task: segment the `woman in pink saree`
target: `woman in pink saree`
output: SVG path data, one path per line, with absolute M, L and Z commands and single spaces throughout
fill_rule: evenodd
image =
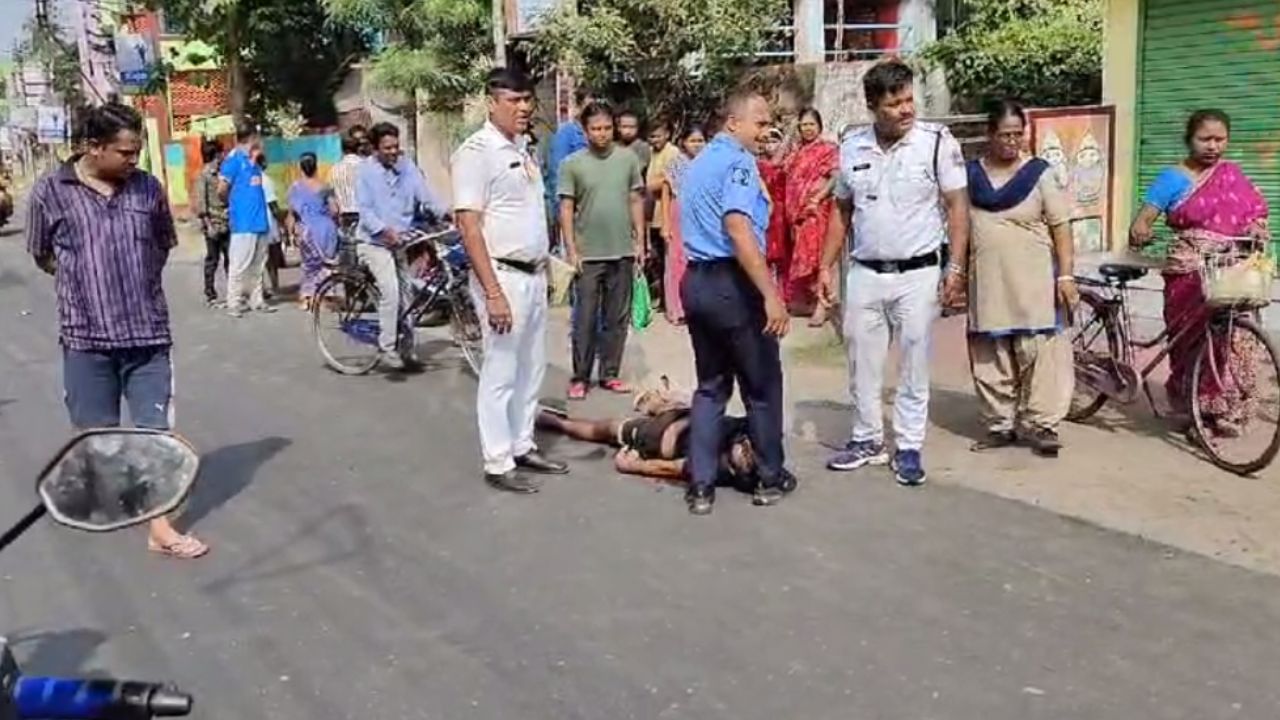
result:
M 808 107 L 799 114 L 799 145 L 787 161 L 786 170 L 785 214 L 791 228 L 791 243 L 787 283 L 782 293 L 796 314 L 813 314 L 811 325 L 820 326 L 826 322 L 826 308 L 818 302 L 814 291 L 832 203 L 833 180 L 837 167 L 838 147 L 835 143 L 822 139 L 823 121 L 817 110 Z
M 1155 222 L 1162 213 L 1177 239 L 1170 245 L 1164 276 L 1164 320 L 1172 336 L 1190 328 L 1169 350 L 1170 376 L 1165 386 L 1170 400 L 1177 412 L 1189 412 L 1188 382 L 1203 335 L 1195 331 L 1207 322 L 1213 310 L 1206 304 L 1199 271 L 1204 252 L 1230 247 L 1232 237 L 1269 238 L 1267 201 L 1237 165 L 1223 159 L 1229 138 L 1230 120 L 1224 111 L 1198 110 L 1189 119 L 1184 139 L 1190 154 L 1180 165 L 1163 170 L 1148 189 L 1143 206 L 1130 230 L 1131 245 L 1138 249 L 1152 242 Z M 1250 347 L 1243 347 L 1245 338 L 1232 336 L 1230 348 L 1215 348 L 1215 356 L 1232 358 L 1233 372 L 1219 375 L 1203 373 L 1198 394 L 1212 430 L 1226 437 L 1237 433 L 1248 416 L 1256 382 Z

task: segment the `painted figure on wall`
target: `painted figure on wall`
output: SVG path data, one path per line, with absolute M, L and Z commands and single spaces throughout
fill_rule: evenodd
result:
M 1075 166 L 1073 170 L 1071 183 L 1076 203 L 1081 207 L 1089 207 L 1097 205 L 1101 200 L 1105 187 L 1106 173 L 1102 151 L 1092 131 L 1086 131 L 1076 152 Z

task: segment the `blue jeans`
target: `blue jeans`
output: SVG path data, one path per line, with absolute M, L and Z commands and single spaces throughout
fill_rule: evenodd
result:
M 117 427 L 121 424 L 121 399 L 127 402 L 132 423 L 135 427 L 168 431 L 173 425 L 173 376 L 169 346 L 153 347 L 82 351 L 63 349 L 65 400 L 72 425 L 78 429 Z

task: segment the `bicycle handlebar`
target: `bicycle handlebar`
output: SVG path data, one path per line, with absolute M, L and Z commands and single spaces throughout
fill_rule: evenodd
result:
M 135 681 L 93 680 L 50 677 L 21 677 L 15 684 L 12 695 L 18 718 L 29 720 L 147 720 L 157 717 L 183 717 L 192 713 L 193 697 L 167 685 Z

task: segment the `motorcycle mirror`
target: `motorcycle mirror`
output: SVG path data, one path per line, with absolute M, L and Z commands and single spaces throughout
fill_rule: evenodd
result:
M 60 524 L 89 532 L 108 532 L 139 524 L 174 511 L 187 497 L 199 471 L 199 456 L 193 446 L 180 436 L 167 432 L 139 429 L 103 429 L 84 432 L 69 442 L 37 479 L 37 493 L 51 516 Z

